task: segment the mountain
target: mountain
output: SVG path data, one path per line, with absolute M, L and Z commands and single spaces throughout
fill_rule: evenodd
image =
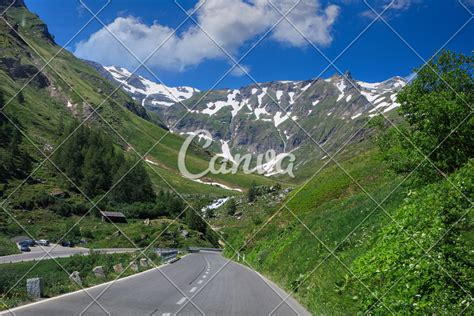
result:
M 178 168 L 177 157 L 184 140 L 180 135 L 169 134 L 167 130 L 156 124 L 155 114 L 149 112 L 126 93 L 119 89 L 90 65 L 56 44 L 46 25 L 33 13 L 28 10 L 22 1 L 15 1 L 11 7 L 11 0 L 0 0 L 0 12 L 8 8 L 0 21 L 0 92 L 6 105 L 2 112 L 17 123 L 27 137 L 22 144 L 33 157 L 34 162 L 44 161 L 44 156 L 35 148 L 42 149 L 48 154 L 56 150 L 60 143 L 62 128 L 75 120 L 81 121 L 87 118 L 86 125 L 106 132 L 114 141 L 114 146 L 123 151 L 130 159 L 145 155 L 146 167 L 155 188 L 169 190 L 173 188 L 185 193 L 229 194 L 229 191 L 221 188 L 244 188 L 253 181 L 268 181 L 253 175 L 211 175 L 199 182 L 184 178 Z M 187 158 L 191 169 L 201 171 L 207 168 L 212 155 L 196 146 L 192 146 Z M 53 168 L 48 172 L 44 171 L 50 167 L 41 164 L 38 173 L 44 172 L 48 179 L 48 186 L 64 186 L 62 176 Z M 156 85 L 145 92 L 157 95 L 159 90 Z
M 245 153 L 260 154 L 272 149 L 278 154 L 293 153 L 297 156 L 297 168 L 311 161 L 322 158 L 338 149 L 352 136 L 350 143 L 355 143 L 366 137 L 371 131 L 366 125 L 367 119 L 381 112 L 387 115 L 400 105 L 395 101 L 398 92 L 407 84 L 402 77 L 395 77 L 379 83 L 368 83 L 352 79 L 349 72 L 345 76 L 335 75 L 328 79 L 319 78 L 301 81 L 277 81 L 251 85 L 237 89 L 227 89 L 198 92 L 180 102 L 163 106 L 150 106 L 150 102 L 145 102 L 145 107 L 157 114 L 174 133 L 183 135 L 192 134 L 201 129 L 209 130 L 215 143 L 213 149 L 230 159 L 237 153 Z M 117 67 L 105 67 L 108 71 L 107 75 L 124 80 L 131 74 L 128 70 Z M 150 82 L 140 77 L 132 76 L 123 89 L 130 94 L 140 88 L 135 83 Z M 272 165 L 267 166 L 266 175 L 274 174 L 275 160 Z M 181 97 L 177 93 L 173 99 Z M 323 147 L 324 151 L 318 148 Z
M 199 92 L 199 90 L 191 87 L 171 87 L 151 81 L 141 76 L 133 74 L 128 70 L 124 68 L 116 66 L 103 66 L 97 63 L 90 61 L 85 61 L 93 67 L 106 78 L 117 85 L 121 84 L 123 89 L 136 101 L 140 104 L 149 108 L 170 106 L 178 102 L 187 100 L 195 94 Z

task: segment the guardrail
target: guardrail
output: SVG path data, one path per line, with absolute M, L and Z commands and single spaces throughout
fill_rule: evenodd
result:
M 196 253 L 202 251 L 220 252 L 221 252 L 224 250 L 220 248 L 214 248 L 196 247 L 188 247 L 188 252 L 192 253 Z

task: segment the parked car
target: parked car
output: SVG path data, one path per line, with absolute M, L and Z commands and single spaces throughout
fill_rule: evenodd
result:
M 23 252 L 29 252 L 31 251 L 30 247 L 26 244 L 21 244 L 20 246 L 20 250 Z
M 34 244 L 36 244 L 34 240 L 25 240 L 19 243 L 21 247 L 21 245 L 27 245 L 28 247 L 32 247 L 36 245 Z
M 64 241 L 60 244 L 64 247 L 74 247 L 75 243 L 74 245 L 74 242 L 70 241 Z
M 36 244 L 40 245 L 41 246 L 49 246 L 50 244 L 49 240 L 42 239 L 37 241 L 36 240 Z

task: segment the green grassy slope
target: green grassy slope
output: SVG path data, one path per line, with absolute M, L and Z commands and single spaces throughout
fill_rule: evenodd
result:
M 47 86 L 35 79 L 22 92 L 24 101 L 21 105 L 17 96 L 6 108 L 5 113 L 11 117 L 15 117 L 33 142 L 41 149 L 48 145 L 55 146 L 58 135 L 59 126 L 70 120 L 72 115 L 84 119 L 92 112 L 88 105 L 96 108 L 101 117 L 94 115 L 87 121 L 100 125 L 115 138 L 117 143 L 132 155 L 136 152 L 144 156 L 159 140 L 160 142 L 148 153 L 147 158 L 158 163 L 148 168 L 154 184 L 158 187 L 170 190 L 170 186 L 183 193 L 214 194 L 219 195 L 229 194 L 229 191 L 191 181 L 183 178 L 177 169 L 177 158 L 183 139 L 164 130 L 147 119 L 148 115 L 142 107 L 136 104 L 123 92 L 119 90 L 107 100 L 107 96 L 116 88 L 105 80 L 92 68 L 65 50 L 61 51 L 49 38 L 45 25 L 33 14 L 23 7 L 11 7 L 6 14 L 7 21 L 17 30 L 19 36 L 2 21 L 0 25 L 2 46 L 2 65 L 0 72 L 1 87 L 7 101 L 48 61 L 54 57 L 50 64 L 43 69 L 40 77 L 50 82 Z M 221 183 L 230 187 L 245 188 L 253 181 L 268 182 L 265 178 L 249 175 L 239 174 L 235 175 L 210 175 L 208 180 Z M 195 146 L 188 157 L 188 167 L 194 171 L 206 170 L 211 156 Z M 27 65 L 34 68 L 29 73 L 12 75 L 9 71 L 7 64 L 13 60 L 20 66 Z M 42 156 L 32 148 L 33 152 L 39 160 Z M 68 102 L 74 105 L 70 108 L 67 107 Z
M 383 163 L 377 150 L 373 149 L 353 158 L 341 161 L 340 165 L 345 171 L 333 164 L 326 167 L 308 183 L 293 190 L 284 201 L 288 208 L 281 208 L 282 204 L 267 196 L 261 197 L 252 205 L 243 204 L 238 207 L 239 216 L 228 216 L 224 209 L 217 211 L 220 216 L 214 224 L 221 228 L 231 246 L 226 248 L 226 255 L 234 256 L 234 249 L 242 249 L 241 254 L 245 254 L 247 263 L 271 278 L 296 296 L 313 314 L 336 315 L 355 314 L 359 312 L 390 314 L 386 306 L 396 313 L 403 313 L 409 310 L 413 313 L 446 313 L 451 309 L 460 312 L 469 302 L 468 296 L 462 289 L 472 290 L 472 255 L 467 255 L 472 246 L 472 216 L 460 222 L 450 239 L 445 239 L 431 254 L 440 261 L 435 263 L 431 258 L 423 258 L 413 271 L 409 269 L 416 259 L 423 257 L 424 251 L 417 246 L 418 241 L 426 249 L 436 242 L 461 215 L 469 209 L 469 202 L 462 195 L 472 198 L 472 164 L 450 180 L 461 189 L 462 194 L 446 180 L 426 188 L 411 189 L 405 185 L 398 186 L 404 178 L 391 174 Z M 460 287 L 440 270 L 440 265 L 454 276 Z M 402 224 L 403 230 L 393 222 L 391 218 Z M 387 295 L 378 303 L 378 298 L 388 291 Z M 262 226 L 271 217 L 270 223 Z

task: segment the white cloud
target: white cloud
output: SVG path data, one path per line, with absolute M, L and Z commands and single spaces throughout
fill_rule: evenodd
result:
M 382 2 L 383 4 L 379 7 L 373 4 L 372 6 L 378 13 L 382 13 L 385 10 L 383 17 L 386 18 L 390 18 L 398 12 L 404 11 L 408 9 L 413 5 L 422 2 L 422 0 L 383 0 Z M 374 20 L 377 16 L 374 11 L 370 10 L 363 11 L 361 14 L 363 16 Z
M 232 70 L 230 74 L 237 77 L 241 77 L 245 75 L 246 73 L 250 73 L 250 67 L 246 65 L 236 65 Z
M 271 29 L 282 17 L 278 11 L 266 0 L 208 0 L 201 5 L 194 17 L 203 30 L 194 24 L 186 29 L 175 33 L 172 28 L 162 25 L 157 22 L 149 26 L 136 17 L 119 17 L 107 26 L 137 57 L 143 60 L 159 46 L 160 48 L 146 64 L 150 66 L 175 71 L 180 71 L 209 59 L 222 58 L 227 58 L 222 49 L 226 50 L 230 54 L 235 55 L 245 43 L 270 30 L 270 38 L 277 42 L 296 47 L 304 47 L 309 43 L 295 30 L 291 24 L 284 20 L 272 30 Z M 339 13 L 339 6 L 329 5 L 324 8 L 320 5 L 319 0 L 301 0 L 287 17 L 307 39 L 318 45 L 329 45 L 332 41 L 331 29 Z M 77 44 L 74 53 L 79 57 L 96 61 L 106 65 L 112 64 L 130 68 L 138 66 L 136 59 L 103 27 L 87 39 Z M 295 4 L 297 0 L 272 0 L 273 5 L 283 13 L 287 13 Z M 240 75 L 237 70 L 235 74 Z M 217 46 L 214 41 L 221 47 Z

